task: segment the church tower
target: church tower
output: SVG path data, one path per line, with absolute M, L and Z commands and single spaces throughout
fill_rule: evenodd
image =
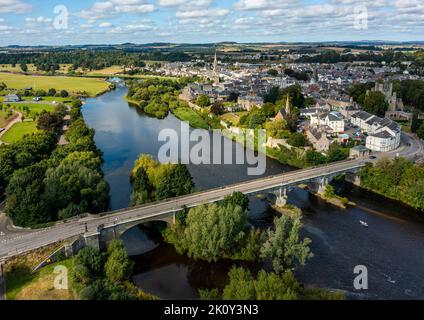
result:
M 285 110 L 286 114 L 286 115 L 290 115 L 291 114 L 291 110 L 290 105 L 289 95 L 287 95 L 286 106 Z
M 215 83 L 219 83 L 220 81 L 218 65 L 217 52 L 216 50 L 215 53 L 213 67 L 213 79 Z

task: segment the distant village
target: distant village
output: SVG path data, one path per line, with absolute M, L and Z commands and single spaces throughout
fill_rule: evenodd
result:
M 396 149 L 400 146 L 401 128 L 397 120 L 411 121 L 413 113 L 404 106 L 402 101 L 393 90 L 392 80 L 420 79 L 398 68 L 384 65 L 373 67 L 372 64 L 356 63 L 317 64 L 309 63 L 273 64 L 271 68 L 277 71 L 271 76 L 269 72 L 270 66 L 252 63 L 220 63 L 219 54 L 215 52 L 213 63 L 201 61 L 165 63 L 159 70 L 162 74 L 172 76 L 195 76 L 209 80 L 188 85 L 183 91 L 180 98 L 188 102 L 192 108 L 200 108 L 194 104 L 199 95 L 207 95 L 212 103 L 216 101 L 224 101 L 233 93 L 237 93 L 237 104 L 225 107 L 227 112 L 242 111 L 249 111 L 253 108 L 262 108 L 264 104 L 264 96 L 274 87 L 284 89 L 296 84 L 300 86 L 305 97 L 311 97 L 315 103 L 299 111 L 298 132 L 303 132 L 315 150 L 325 154 L 334 142 L 345 143 L 350 140 L 359 141 L 351 150 L 351 157 L 366 157 L 372 152 L 388 152 Z M 371 91 L 378 91 L 383 94 L 389 107 L 383 119 L 362 110 L 362 106 L 356 103 L 346 93 L 354 83 L 366 83 L 372 81 L 377 82 Z M 286 105 L 271 120 L 275 121 L 287 118 L 292 111 L 291 101 L 287 100 Z M 298 79 L 284 73 L 287 68 L 297 73 L 310 74 L 310 80 Z M 284 139 L 269 138 L 268 147 L 277 148 L 281 145 L 286 145 Z M 391 74 L 391 78 L 385 77 L 381 84 L 382 75 Z

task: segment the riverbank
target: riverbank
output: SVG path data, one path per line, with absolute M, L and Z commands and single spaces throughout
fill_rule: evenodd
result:
M 418 298 L 423 296 L 424 265 L 422 258 L 422 244 L 424 240 L 424 227 L 421 222 L 413 220 L 414 214 L 399 203 L 392 203 L 363 190 L 347 185 L 345 190 L 337 193 L 354 201 L 358 206 L 341 209 L 326 202 L 301 189 L 295 189 L 290 193 L 289 203 L 303 210 L 304 235 L 312 239 L 311 248 L 315 256 L 307 264 L 296 272 L 299 280 L 306 285 L 337 289 L 348 292 L 349 298 L 401 299 L 407 297 Z M 140 154 L 148 153 L 155 157 L 162 145 L 157 139 L 159 132 L 164 129 L 172 129 L 179 133 L 181 129 L 181 122 L 172 114 L 162 120 L 150 117 L 136 108 L 130 107 L 123 98 L 126 93 L 126 88 L 118 86 L 117 90 L 95 99 L 87 99 L 83 112 L 88 125 L 96 130 L 95 143 L 104 153 L 103 169 L 107 180 L 111 186 L 111 206 L 115 209 L 128 207 L 131 189 L 129 178 L 134 162 Z M 164 243 L 162 239 L 154 235 L 152 230 L 145 225 L 127 231 L 122 237 L 135 262 L 135 269 L 132 279 L 141 290 L 169 299 L 198 299 L 198 288 L 224 287 L 231 264 L 226 261 L 211 264 L 192 260 L 179 255 L 174 248 Z M 188 165 L 198 190 L 205 190 L 248 180 L 246 174 L 247 165 Z M 251 199 L 249 221 L 256 226 L 269 227 L 276 214 L 262 201 Z M 366 292 L 356 292 L 352 285 L 354 277 L 353 268 L 358 264 L 366 265 L 372 278 L 372 284 Z M 267 157 L 266 175 L 270 176 L 293 169 Z M 240 144 L 232 142 L 233 157 L 241 148 Z M 368 222 L 370 228 L 365 228 L 360 225 L 359 220 Z M 388 282 L 386 275 L 395 279 L 396 284 Z M 387 255 L 387 246 L 391 246 L 391 254 Z M 399 270 L 405 271 L 400 275 Z

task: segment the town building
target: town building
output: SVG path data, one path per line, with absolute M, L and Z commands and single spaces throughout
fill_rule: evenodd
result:
M 264 106 L 264 101 L 262 97 L 252 95 L 248 95 L 248 96 L 239 97 L 238 100 L 238 104 L 241 109 L 248 111 L 250 111 L 253 107 L 257 107 L 262 108 L 263 104 Z
M 333 141 L 332 139 L 328 137 L 327 133 L 324 127 L 320 126 L 316 127 L 313 127 L 309 128 L 306 132 L 306 136 L 313 146 L 315 150 L 319 152 L 326 153 L 329 149 Z
M 369 157 L 370 153 L 370 149 L 369 149 L 362 145 L 358 145 L 350 149 L 350 153 L 349 157 L 353 159 L 363 159 Z
M 20 102 L 22 100 L 20 96 L 17 94 L 8 94 L 10 95 L 6 95 L 3 99 L 4 102 Z
M 387 118 L 381 118 L 364 111 L 361 111 L 354 114 L 351 118 L 351 123 L 355 126 L 359 127 L 362 131 L 368 135 L 366 139 L 366 147 L 373 151 L 382 152 L 386 152 L 394 150 L 398 148 L 400 144 L 401 132 L 400 126 L 395 122 Z
M 342 114 L 338 112 L 333 111 L 331 112 L 327 112 L 319 114 L 315 114 L 310 116 L 310 122 L 311 126 L 325 126 L 329 128 L 330 128 L 333 133 L 343 133 L 345 130 L 345 122 L 344 118 Z
M 404 120 L 410 121 L 413 117 L 412 113 L 406 111 L 402 99 L 397 97 L 397 92 L 393 91 L 393 82 L 388 82 L 380 83 L 378 81 L 372 91 L 379 92 L 385 95 L 385 100 L 388 104 L 388 109 L 385 115 L 386 118 Z
M 285 108 L 281 108 L 277 114 L 274 119 L 274 121 L 285 120 L 291 115 L 291 109 L 290 105 L 289 96 L 287 96 L 286 104 Z

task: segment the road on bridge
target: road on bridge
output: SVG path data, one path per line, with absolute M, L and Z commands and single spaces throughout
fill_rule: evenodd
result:
M 96 232 L 99 226 L 127 223 L 145 218 L 154 217 L 167 213 L 180 210 L 184 207 L 192 207 L 205 203 L 217 201 L 237 191 L 248 194 L 292 184 L 313 178 L 343 172 L 361 167 L 365 164 L 364 160 L 350 160 L 317 167 L 293 171 L 279 175 L 263 178 L 228 186 L 218 189 L 214 189 L 147 205 L 127 209 L 77 221 L 73 221 L 65 223 L 61 222 L 52 227 L 30 233 L 14 234 L 7 234 L 0 238 L 0 259 L 36 249 L 52 243 L 68 239 L 86 233 L 86 226 L 89 232 Z M 377 159 L 370 159 L 366 161 L 374 162 L 383 157 L 390 157 L 401 156 L 411 158 L 423 152 L 422 143 L 409 136 L 403 135 L 404 147 L 391 153 L 377 154 Z
M 316 178 L 321 176 L 345 171 L 358 168 L 364 165 L 364 161 L 352 160 L 319 167 L 293 171 L 279 175 L 254 180 L 217 189 L 214 189 L 160 202 L 110 213 L 106 215 L 80 221 L 73 221 L 66 223 L 61 223 L 49 228 L 31 233 L 0 238 L 0 258 L 25 252 L 44 246 L 50 243 L 61 241 L 76 236 L 84 234 L 86 226 L 89 232 L 95 232 L 99 226 L 104 225 L 129 222 L 143 218 L 155 217 L 167 213 L 180 210 L 186 207 L 192 207 L 205 203 L 217 201 L 234 192 L 242 192 L 247 194 L 291 184 L 295 184 L 309 179 Z

